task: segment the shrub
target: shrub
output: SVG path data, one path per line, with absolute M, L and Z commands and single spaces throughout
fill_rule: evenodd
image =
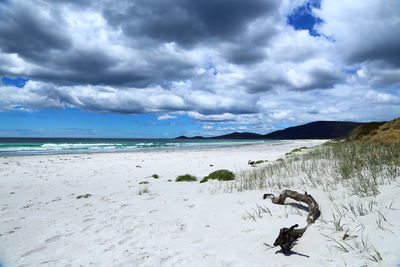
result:
M 207 179 L 215 179 L 221 181 L 225 181 L 234 180 L 235 176 L 231 171 L 223 169 L 219 170 L 218 170 L 211 173 L 207 176 L 203 178 L 200 182 L 201 184 L 209 180 Z
M 204 177 L 201 181 L 200 179 L 200 183 L 203 183 L 208 181 L 207 175 L 206 177 Z
M 187 182 L 197 181 L 197 178 L 196 177 L 189 174 L 184 174 L 186 175 L 181 175 L 177 177 L 175 181 L 178 182 L 188 181 Z
M 159 178 L 159 175 L 158 174 L 154 174 L 150 177 L 157 179 Z
M 93 195 L 89 194 L 84 194 L 86 195 L 78 195 L 76 198 L 76 199 L 87 198 L 91 197 Z

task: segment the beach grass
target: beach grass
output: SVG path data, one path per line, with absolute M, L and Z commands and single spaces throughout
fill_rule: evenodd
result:
M 366 236 L 371 235 L 371 231 L 385 233 L 393 233 L 394 223 L 390 222 L 387 215 L 391 213 L 393 207 L 391 203 L 378 202 L 376 196 L 381 193 L 383 186 L 398 183 L 400 176 L 400 144 L 347 142 L 342 141 L 338 142 L 329 142 L 314 148 L 305 150 L 301 149 L 292 151 L 285 159 L 281 158 L 273 162 L 269 162 L 258 168 L 240 172 L 235 180 L 226 185 L 225 190 L 229 191 L 264 190 L 268 192 L 279 193 L 285 189 L 323 192 L 324 197 L 328 200 L 323 213 L 325 217 L 321 217 L 317 223 L 328 229 L 327 235 L 320 233 L 333 242 L 332 246 L 343 253 L 351 253 L 357 255 L 369 261 L 380 262 L 384 259 L 382 254 Z M 247 211 L 243 218 L 255 221 L 270 212 L 265 208 L 257 205 L 257 208 Z M 284 217 L 297 214 L 292 210 L 288 211 L 285 205 Z M 336 233 L 342 238 L 332 238 L 330 233 Z M 371 224 L 365 224 L 370 221 L 374 222 Z
M 379 192 L 379 186 L 389 184 L 397 179 L 400 174 L 400 144 L 382 144 L 368 143 L 364 144 L 349 142 L 330 142 L 313 149 L 306 150 L 307 152 L 282 159 L 266 164 L 259 168 L 239 173 L 235 183 L 231 184 L 230 188 L 237 191 L 260 189 L 305 188 L 309 187 L 314 188 L 321 188 L 325 191 L 329 191 L 340 186 L 347 188 L 350 194 L 362 196 L 376 196 Z

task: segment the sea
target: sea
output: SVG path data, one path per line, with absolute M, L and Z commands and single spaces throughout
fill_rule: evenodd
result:
M 36 155 L 39 154 L 69 154 L 92 153 L 119 152 L 147 151 L 158 150 L 198 149 L 205 148 L 214 148 L 232 146 L 246 145 L 260 143 L 268 143 L 285 142 L 281 140 L 256 140 L 204 139 L 136 139 L 114 138 L 0 138 L 0 156 Z

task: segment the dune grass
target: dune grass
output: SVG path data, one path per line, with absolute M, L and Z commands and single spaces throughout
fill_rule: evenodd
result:
M 285 189 L 311 191 L 315 189 L 324 192 L 328 201 L 323 212 L 317 223 L 321 229 L 321 235 L 325 236 L 332 246 L 342 252 L 361 257 L 368 261 L 380 262 L 384 260 L 374 241 L 378 235 L 389 235 L 393 232 L 395 223 L 390 221 L 388 214 L 394 209 L 392 203 L 377 202 L 377 196 L 380 192 L 382 186 L 397 183 L 400 177 L 400 143 L 387 144 L 383 143 L 337 142 L 330 142 L 323 145 L 310 149 L 290 153 L 288 157 L 267 163 L 258 168 L 241 172 L 237 175 L 235 180 L 228 183 L 224 189 L 228 191 L 261 190 L 278 193 Z M 270 215 L 267 209 L 257 204 L 257 208 L 247 212 L 242 218 L 256 220 L 266 215 Z M 282 206 L 285 218 L 300 212 L 297 210 L 293 211 Z
M 315 188 L 319 187 L 327 191 L 342 186 L 348 189 L 351 194 L 363 196 L 374 196 L 378 194 L 380 185 L 389 184 L 398 178 L 400 174 L 400 144 L 383 144 L 367 143 L 363 144 L 348 142 L 340 142 L 336 143 L 327 143 L 316 148 L 307 150 L 307 152 L 266 164 L 259 168 L 239 173 L 235 182 L 230 184 L 230 189 L 239 191 L 246 190 L 273 188 L 279 189 L 286 188 L 303 188 L 310 187 Z
M 373 122 L 362 125 L 353 130 L 348 139 L 349 140 L 364 143 L 374 142 L 377 143 L 387 143 L 385 144 L 395 143 L 400 144 L 400 117 L 391 121 L 385 123 L 381 122 Z

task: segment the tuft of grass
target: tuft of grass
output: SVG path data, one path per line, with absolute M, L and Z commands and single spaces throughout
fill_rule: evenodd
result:
M 158 179 L 159 177 L 159 175 L 157 174 L 153 174 L 151 177 L 155 179 Z
M 91 197 L 93 195 L 89 194 L 86 194 L 82 195 L 78 195 L 76 198 L 76 199 L 87 198 Z
M 294 149 L 291 151 L 286 153 L 285 156 L 288 157 L 292 156 L 296 153 L 300 152 L 305 149 L 309 149 L 306 147 L 302 147 Z
M 178 182 L 190 182 L 197 181 L 197 178 L 195 176 L 188 174 L 184 174 L 186 175 L 181 175 L 176 178 L 175 181 Z
M 222 181 L 227 181 L 236 179 L 234 173 L 228 170 L 222 169 L 221 169 L 211 173 L 207 176 L 203 178 L 200 182 L 201 183 L 203 183 L 211 179 Z
M 254 208 L 250 211 L 247 211 L 246 209 L 246 215 L 242 216 L 243 219 L 251 219 L 254 221 L 258 220 L 256 219 L 261 219 L 263 216 L 263 214 L 268 214 L 272 217 L 272 213 L 268 207 L 261 205 L 256 204 L 256 208 Z
M 139 182 L 139 184 L 149 184 L 149 182 L 147 181 L 143 181 Z
M 254 163 L 255 164 L 258 165 L 256 164 L 261 164 L 269 161 L 267 160 L 259 160 Z
M 382 256 L 379 252 L 374 246 L 369 243 L 368 239 L 362 236 L 360 241 L 356 240 L 355 239 L 352 245 L 351 245 L 344 240 L 340 242 L 329 236 L 325 235 L 321 233 L 321 235 L 325 237 L 329 240 L 334 242 L 335 243 L 334 247 L 340 251 L 346 253 L 350 252 L 351 251 L 355 251 L 363 255 L 367 258 L 372 261 L 379 262 L 383 260 Z
M 139 189 L 137 193 L 139 195 L 146 194 L 144 193 L 149 193 L 150 191 L 148 187 L 144 187 L 144 188 Z

